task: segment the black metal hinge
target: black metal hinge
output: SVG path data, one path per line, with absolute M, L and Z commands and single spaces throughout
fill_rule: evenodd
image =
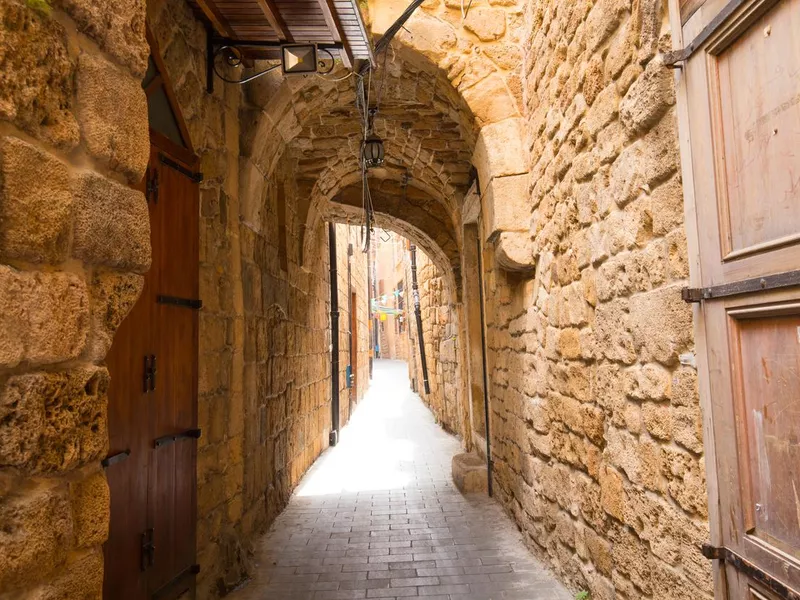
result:
M 735 296 L 750 293 L 800 286 L 800 270 L 799 270 L 760 277 L 724 284 L 702 288 L 683 288 L 681 292 L 682 299 L 688 303 L 695 303 L 704 300 Z
M 145 193 L 147 202 L 153 201 L 154 205 L 158 203 L 159 182 L 159 173 L 157 168 L 150 167 L 147 171 L 146 176 L 146 184 Z
M 716 31 L 722 27 L 731 15 L 749 0 L 731 0 L 723 8 L 701 31 L 689 44 L 682 49 L 664 53 L 663 58 L 664 65 L 672 68 L 681 67 L 677 63 L 686 61 L 700 48 L 707 42 Z
M 160 304 L 167 304 L 196 310 L 201 309 L 203 305 L 202 300 L 162 295 L 157 295 L 156 302 Z
M 111 455 L 102 460 L 101 464 L 103 468 L 107 468 L 113 465 L 126 460 L 130 456 L 131 452 L 130 450 L 125 450 L 125 451 Z
M 156 355 L 145 355 L 144 359 L 143 382 L 143 393 L 153 392 L 155 390 L 157 369 L 156 366 Z
M 159 448 L 173 443 L 179 440 L 186 439 L 198 439 L 201 435 L 201 429 L 190 429 L 178 434 L 164 436 L 157 438 L 154 442 L 154 447 Z
M 203 174 L 199 172 L 194 172 L 190 170 L 163 154 L 159 154 L 159 159 L 161 163 L 186 176 L 196 183 L 203 182 Z
M 716 547 L 709 544 L 703 544 L 701 551 L 703 556 L 711 560 L 718 560 L 726 562 L 738 571 L 767 588 L 782 600 L 800 600 L 800 594 L 799 594 L 736 553 L 725 547 Z

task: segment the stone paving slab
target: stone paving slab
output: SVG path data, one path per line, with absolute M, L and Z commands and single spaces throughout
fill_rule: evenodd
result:
M 571 600 L 575 597 L 526 549 L 516 528 L 495 502 L 483 495 L 462 495 L 454 486 L 451 475 L 451 458 L 461 451 L 460 442 L 440 429 L 418 396 L 410 391 L 404 362 L 375 360 L 372 386 L 341 435 L 339 446 L 328 450 L 307 473 L 285 510 L 258 544 L 255 577 L 246 587 L 228 596 L 234 600 L 324 600 L 424 598 L 428 600 Z

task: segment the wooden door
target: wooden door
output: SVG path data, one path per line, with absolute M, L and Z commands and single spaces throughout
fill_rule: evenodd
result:
M 349 351 L 350 357 L 350 400 L 351 408 L 358 398 L 358 323 L 357 314 L 358 308 L 356 292 L 351 289 L 350 306 L 350 322 L 349 327 L 350 347 Z
M 107 360 L 112 382 L 109 395 L 109 424 L 112 457 L 129 450 L 128 458 L 110 464 L 107 470 L 111 492 L 111 523 L 109 539 L 105 546 L 106 566 L 104 596 L 109 599 L 175 598 L 193 587 L 195 572 L 196 469 L 198 320 L 198 276 L 199 188 L 193 177 L 194 160 L 159 134 L 151 132 L 152 147 L 146 187 L 150 214 L 152 261 L 141 297 L 119 329 Z
M 701 395 L 703 401 L 712 540 L 706 554 L 715 558 L 717 597 L 754 600 L 789 598 L 800 590 L 800 286 L 800 156 L 800 0 L 747 0 L 695 2 L 682 0 L 682 24 L 673 10 L 673 29 L 686 47 L 699 35 L 703 36 L 694 53 L 683 59 L 678 79 L 680 127 L 693 290 L 687 291 L 688 300 L 696 302 L 695 316 Z

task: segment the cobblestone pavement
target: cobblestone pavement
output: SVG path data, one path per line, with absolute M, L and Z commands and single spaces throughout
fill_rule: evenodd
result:
M 515 526 L 496 503 L 483 495 L 462 496 L 453 485 L 450 472 L 451 457 L 461 451 L 459 442 L 436 425 L 430 412 L 409 388 L 405 364 L 397 361 L 375 361 L 373 385 L 342 433 L 338 447 L 328 450 L 307 473 L 287 507 L 257 546 L 256 577 L 243 589 L 229 596 L 234 600 L 316 600 L 424 597 L 429 600 L 572 600 L 573 596 L 527 551 Z

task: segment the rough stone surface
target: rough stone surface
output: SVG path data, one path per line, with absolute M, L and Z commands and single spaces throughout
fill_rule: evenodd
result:
M 73 255 L 89 264 L 106 266 L 126 271 L 145 272 L 150 268 L 151 257 L 149 220 L 147 204 L 143 193 L 98 175 L 90 170 L 76 176 L 73 184 L 75 221 L 74 226 Z
M 140 275 L 131 273 L 120 274 L 113 272 L 98 271 L 94 273 L 90 288 L 91 326 L 89 342 L 87 346 L 87 355 L 90 360 L 102 360 L 109 351 L 116 331 L 138 299 L 144 286 L 144 277 Z
M 64 273 L 21 272 L 9 267 L 0 265 L 0 330 L 6 333 L 0 338 L 0 368 L 14 367 L 22 363 L 33 365 L 54 363 L 79 357 L 86 343 L 89 321 L 89 302 L 85 283 L 75 275 Z
M 452 462 L 452 473 L 453 481 L 457 489 L 463 493 L 473 493 L 486 492 L 488 484 L 487 477 L 487 470 L 485 462 L 476 454 L 472 453 L 462 453 L 453 457 Z
M 115 58 L 120 64 L 124 65 L 139 79 L 144 75 L 150 50 L 145 37 L 145 23 L 146 3 L 139 0 L 54 0 L 53 4 L 67 12 L 75 20 L 79 31 L 96 41 L 103 50 Z
M 7 592 L 14 591 L 28 581 L 39 579 L 65 563 L 72 536 L 73 527 L 67 487 L 56 485 L 46 481 L 19 486 L 4 479 L 0 482 L 0 522 L 4 523 L 0 535 L 0 588 Z
M 104 163 L 109 167 L 126 175 L 130 183 L 138 183 L 144 175 L 149 158 L 150 152 L 147 104 L 145 95 L 138 80 L 99 56 L 84 52 L 79 56 L 77 78 L 77 104 L 82 138 L 90 154 Z
M 106 415 L 107 403 L 108 373 L 103 367 L 86 366 L 63 372 L 37 372 L 9 377 L 0 396 L 0 466 L 13 466 L 31 472 L 68 470 L 101 458 L 108 446 L 108 437 Z
M 48 143 L 64 149 L 71 149 L 79 143 L 79 133 L 77 121 L 70 111 L 73 105 L 75 60 L 70 56 L 66 31 L 61 24 L 47 15 L 30 7 L 20 0 L 6 0 L 0 7 L 0 48 L 4 49 L 0 55 L 0 119 L 9 121 L 28 133 Z
M 67 257 L 72 214 L 72 200 L 67 169 L 56 158 L 17 138 L 7 137 L 0 140 L 0 256 L 32 262 L 59 263 Z
M 110 496 L 108 484 L 105 475 L 102 471 L 92 471 L 84 478 L 71 484 L 70 493 L 73 515 L 73 531 L 76 548 L 88 548 L 103 544 L 108 536 L 108 532 L 110 512 Z

